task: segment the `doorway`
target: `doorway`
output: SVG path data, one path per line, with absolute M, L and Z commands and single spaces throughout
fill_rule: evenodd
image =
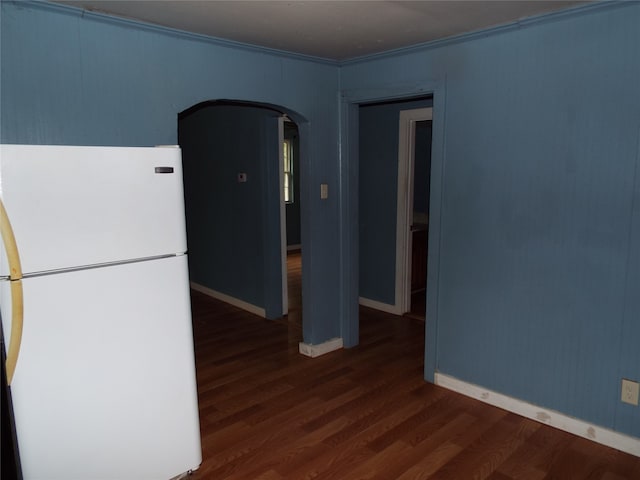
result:
M 299 131 L 297 125 L 287 117 L 283 117 L 281 143 L 282 141 L 281 172 L 283 198 L 282 202 L 284 223 L 282 236 L 283 246 L 283 258 L 287 260 L 283 274 L 286 279 L 283 290 L 283 303 L 286 307 L 287 321 L 292 325 L 302 327 L 302 257 L 301 224 L 300 165 Z
M 413 274 L 424 283 L 426 278 L 426 231 L 415 235 L 424 237 L 424 242 L 417 239 L 414 243 L 410 230 L 414 220 L 413 209 L 414 205 L 419 208 L 421 215 L 416 215 L 416 224 L 424 224 L 428 213 L 429 179 L 424 177 L 430 168 L 425 164 L 424 141 L 415 142 L 416 132 L 421 140 L 425 125 L 416 122 L 427 119 L 426 113 L 431 111 L 433 101 L 430 96 L 416 99 L 392 101 L 359 105 L 359 199 L 359 304 L 397 315 L 403 315 L 411 310 L 411 256 L 412 244 L 416 246 L 416 259 L 419 252 L 425 256 L 424 269 L 413 268 Z M 420 180 L 414 184 L 414 172 L 418 173 Z
M 183 155 L 187 231 L 192 288 L 263 317 L 271 319 L 281 318 L 287 311 L 287 281 L 283 186 L 284 182 L 283 161 L 284 115 L 288 113 L 266 105 L 229 101 L 216 101 L 197 104 L 179 115 L 178 136 Z
M 428 283 L 425 328 L 425 343 L 424 374 L 427 381 L 434 382 L 437 369 L 438 295 L 440 242 L 444 156 L 444 133 L 445 89 L 443 81 L 435 79 L 419 83 L 408 90 L 407 85 L 394 85 L 375 91 L 364 89 L 349 91 L 343 97 L 341 105 L 343 122 L 340 131 L 345 143 L 341 150 L 345 158 L 343 173 L 347 214 L 341 224 L 349 234 L 342 245 L 342 254 L 346 260 L 342 274 L 346 280 L 344 284 L 344 302 L 342 308 L 343 319 L 341 325 L 341 332 L 346 348 L 358 345 L 360 333 L 360 321 L 358 303 L 362 304 L 362 238 L 362 188 L 361 175 L 369 166 L 361 154 L 361 107 L 375 102 L 406 101 L 417 98 L 428 99 L 433 110 L 433 118 L 429 221 L 428 263 L 427 278 Z M 359 275 L 355 280 L 352 271 Z

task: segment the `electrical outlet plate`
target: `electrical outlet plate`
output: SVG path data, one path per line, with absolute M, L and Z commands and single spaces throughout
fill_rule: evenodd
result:
M 622 402 L 637 406 L 639 405 L 640 383 L 630 380 L 626 379 L 622 379 L 622 385 L 621 400 Z

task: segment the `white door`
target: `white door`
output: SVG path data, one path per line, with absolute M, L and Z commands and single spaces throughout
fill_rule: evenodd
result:
M 416 122 L 432 119 L 432 107 L 400 111 L 399 132 L 398 180 L 396 251 L 396 274 L 395 297 L 395 310 L 399 315 L 410 311 L 411 299 L 411 266 L 412 236 L 411 227 L 413 219 L 413 202 L 415 155 L 415 140 Z

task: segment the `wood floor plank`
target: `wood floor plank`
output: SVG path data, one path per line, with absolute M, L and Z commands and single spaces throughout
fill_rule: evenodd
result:
M 513 414 L 507 414 L 487 430 L 478 438 L 464 449 L 460 454 L 432 476 L 433 480 L 444 480 L 452 478 L 452 471 L 467 478 L 477 480 L 484 480 L 493 473 L 506 458 L 541 426 L 530 420 L 518 417 Z
M 339 418 L 310 433 L 301 433 L 278 445 L 274 445 L 266 455 L 261 455 L 235 473 L 244 478 L 254 478 L 257 473 L 267 468 L 272 468 L 285 478 L 290 478 L 287 472 L 303 467 L 319 455 L 330 452 L 331 448 L 322 443 L 323 439 L 344 427 L 347 419 Z
M 452 442 L 447 441 L 436 446 L 428 452 L 412 465 L 401 475 L 396 480 L 425 480 L 430 478 L 436 472 L 442 469 L 451 459 L 455 458 L 463 451 L 462 447 Z
M 556 462 L 558 458 L 563 458 L 564 453 L 575 437 L 573 435 L 553 429 L 544 428 L 540 428 L 516 451 L 497 469 L 502 473 L 516 480 L 538 480 L 544 478 L 551 465 Z

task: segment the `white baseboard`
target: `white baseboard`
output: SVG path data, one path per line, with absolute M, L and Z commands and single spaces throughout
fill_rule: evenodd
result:
M 295 245 L 288 245 L 287 247 L 287 251 L 290 251 L 301 250 L 301 244 L 297 244 Z
M 556 411 L 548 409 L 462 381 L 444 374 L 435 373 L 435 383 L 440 386 L 503 409 L 601 444 L 640 457 L 640 438 L 633 437 L 577 419 Z
M 191 288 L 199 292 L 232 305 L 266 319 L 266 313 L 265 309 L 254 305 L 236 298 L 214 290 L 194 282 L 190 282 Z
M 336 350 L 343 348 L 343 342 L 342 338 L 334 338 L 319 344 L 309 344 L 301 342 L 299 344 L 299 353 L 306 356 L 313 358 L 317 357 Z
M 373 300 L 362 297 L 359 297 L 359 304 L 366 307 L 382 311 L 388 313 L 396 315 L 402 315 L 403 312 L 400 312 L 400 309 L 395 305 L 388 304 Z

